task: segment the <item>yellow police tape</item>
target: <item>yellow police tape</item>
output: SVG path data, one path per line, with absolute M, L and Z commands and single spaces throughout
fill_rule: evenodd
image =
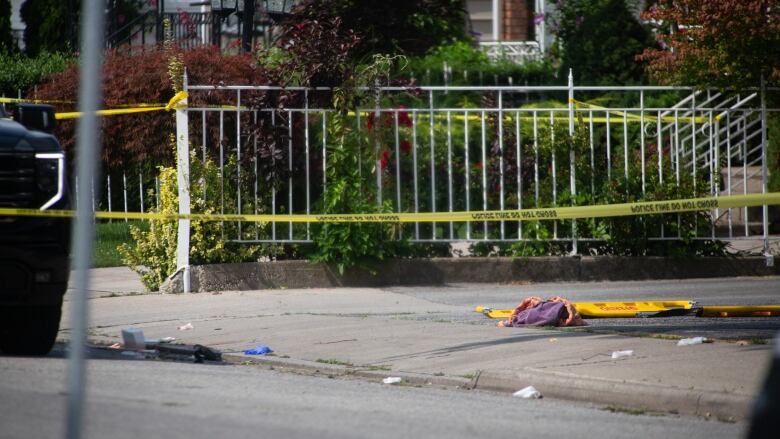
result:
M 184 91 L 180 91 L 170 99 L 167 104 L 134 104 L 132 107 L 122 108 L 107 109 L 95 111 L 97 115 L 106 116 L 138 113 L 158 111 L 168 111 L 179 108 L 177 105 L 180 101 L 187 98 L 188 94 Z M 82 112 L 60 112 L 55 114 L 55 118 L 59 120 L 70 119 L 74 119 L 82 116 Z
M 108 116 L 172 110 L 186 108 L 186 106 L 177 104 L 188 97 L 187 91 L 180 91 L 167 104 L 153 103 L 122 104 L 115 108 L 99 110 L 95 114 L 102 116 Z M 637 123 L 643 121 L 647 123 L 657 121 L 658 117 L 646 114 L 642 117 L 636 114 L 628 113 L 581 101 L 570 99 L 569 102 L 580 108 L 588 108 L 606 113 L 606 117 L 595 117 L 591 114 L 585 121 L 601 124 L 611 122 L 618 122 Z M 514 121 L 516 117 L 522 120 L 530 121 L 535 119 L 543 125 L 549 123 L 550 118 L 543 116 L 519 116 L 520 112 L 527 113 L 527 109 L 508 110 L 504 109 L 504 120 L 510 122 Z M 0 103 L 72 104 L 76 101 L 4 98 L 0 97 Z M 452 119 L 477 121 L 481 119 L 480 112 L 491 113 L 491 110 L 473 110 L 463 109 L 463 115 L 458 114 L 462 111 L 449 111 Z M 702 116 L 693 117 L 683 116 L 665 116 L 660 119 L 665 122 L 690 123 L 707 123 L 708 119 Z M 82 112 L 57 112 L 54 117 L 59 120 L 75 119 L 82 116 Z M 236 109 L 249 110 L 248 108 L 228 105 L 210 105 L 202 108 Z M 552 116 L 554 121 L 568 121 L 569 116 Z M 428 115 L 425 111 L 415 111 L 420 119 L 427 119 Z M 443 119 L 447 117 L 438 110 L 434 116 L 435 119 Z M 357 112 L 370 117 L 372 111 L 361 111 Z M 565 112 L 567 108 L 559 108 L 552 111 Z M 384 110 L 383 113 L 392 114 L 393 110 Z M 355 117 L 356 112 L 348 112 L 349 116 Z M 574 121 L 579 124 L 579 117 Z M 512 115 L 513 110 L 518 115 Z M 466 112 L 472 113 L 466 117 Z M 719 120 L 719 115 L 713 118 Z
M 604 123 L 605 119 L 613 120 L 610 115 L 618 116 L 614 118 L 614 121 L 621 121 L 625 118 L 626 122 L 657 122 L 659 117 L 648 114 L 643 115 L 628 113 L 622 111 L 610 109 L 602 106 L 573 99 L 569 99 L 569 103 L 572 103 L 579 108 L 586 108 L 602 112 L 607 112 L 607 118 L 593 118 L 593 122 L 599 122 Z M 660 120 L 664 122 L 691 123 L 695 122 L 703 124 L 709 122 L 709 118 L 702 116 L 691 117 L 690 116 L 661 116 Z M 716 115 L 713 119 L 719 121 L 721 117 Z M 683 112 L 688 109 L 682 109 Z
M 773 193 L 726 196 L 602 205 L 543 208 L 494 211 L 408 213 L 340 214 L 187 214 L 148 212 L 95 212 L 94 217 L 100 219 L 167 220 L 187 219 L 194 221 L 288 222 L 301 223 L 370 223 L 452 222 L 512 221 L 555 220 L 606 217 L 633 216 L 652 214 L 674 213 L 766 205 L 780 205 L 780 192 Z M 48 210 L 0 208 L 0 216 L 51 217 L 75 217 L 75 210 Z
M 157 103 L 143 103 L 123 105 L 120 108 L 106 109 L 96 111 L 96 115 L 106 116 L 138 113 L 160 111 L 167 111 L 183 108 L 177 104 L 188 97 L 188 93 L 184 91 L 180 91 L 171 98 L 167 104 Z M 75 104 L 75 101 L 46 100 L 24 99 L 4 98 L 0 98 L 0 103 L 24 103 L 47 104 Z M 56 112 L 55 119 L 59 120 L 74 119 L 82 116 L 82 112 Z
M 695 302 L 688 300 L 676 300 L 634 301 L 630 301 L 620 302 L 616 301 L 608 302 L 572 302 L 573 305 L 583 318 L 629 318 L 676 309 L 681 310 L 691 310 Z M 492 319 L 509 319 L 514 309 L 497 309 L 481 306 L 475 307 L 474 311 L 482 314 Z
M 0 104 L 9 103 L 21 103 L 44 104 L 76 104 L 76 101 L 62 100 L 42 100 L 34 99 L 12 98 L 0 97 Z

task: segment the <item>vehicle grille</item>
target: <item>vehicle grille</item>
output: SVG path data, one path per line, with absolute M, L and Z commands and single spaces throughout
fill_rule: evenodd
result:
M 36 200 L 35 173 L 35 156 L 33 152 L 20 152 L 0 151 L 0 207 L 9 208 L 34 208 Z

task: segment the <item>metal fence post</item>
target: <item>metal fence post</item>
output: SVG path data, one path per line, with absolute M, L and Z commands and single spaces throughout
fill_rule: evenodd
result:
M 190 214 L 189 174 L 190 170 L 189 161 L 189 148 L 188 115 L 186 107 L 188 99 L 184 98 L 176 112 L 177 163 L 177 179 L 179 203 L 179 214 Z M 190 220 L 181 218 L 178 222 L 177 243 L 177 271 L 183 271 L 183 293 L 190 293 L 190 273 L 189 260 L 190 238 Z M 186 69 L 183 76 L 183 91 L 187 90 L 188 83 Z
M 568 127 L 570 139 L 570 188 L 572 200 L 572 204 L 576 205 L 576 173 L 574 143 L 574 90 L 573 71 L 569 68 L 568 81 Z M 576 220 L 572 220 L 572 247 L 571 256 L 578 255 L 577 223 Z
M 381 207 L 382 201 L 382 177 L 381 156 L 381 148 L 379 136 L 375 135 L 374 154 L 374 161 L 376 176 L 376 184 L 377 192 L 376 197 L 377 205 Z M 374 125 L 374 134 L 380 125 L 381 114 L 380 110 L 381 104 L 380 83 L 377 77 L 374 82 L 374 114 L 373 124 Z
M 762 73 L 761 80 L 761 132 L 762 154 L 761 166 L 762 168 L 762 193 L 766 194 L 768 191 L 768 170 L 767 166 L 768 154 L 767 123 L 766 90 L 765 79 Z M 762 209 L 763 211 L 763 230 L 764 254 L 768 259 L 770 256 L 769 250 L 768 209 L 768 205 L 764 204 Z

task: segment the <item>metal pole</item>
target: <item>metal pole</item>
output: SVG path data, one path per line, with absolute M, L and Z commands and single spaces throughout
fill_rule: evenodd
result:
M 568 102 L 569 106 L 568 117 L 568 128 L 570 140 L 570 188 L 572 199 L 572 205 L 576 204 L 576 169 L 574 145 L 574 88 L 573 73 L 572 69 L 569 69 L 568 80 Z M 572 249 L 571 254 L 572 256 L 577 255 L 578 251 L 577 228 L 577 224 L 576 220 L 572 220 Z
M 177 169 L 177 179 L 179 202 L 179 214 L 190 214 L 190 196 L 189 185 L 190 181 L 188 117 L 187 108 L 176 108 Z M 190 272 L 189 261 L 190 239 L 190 220 L 181 218 L 178 222 L 177 235 L 177 271 L 183 270 L 183 293 L 190 293 Z M 183 83 L 182 90 L 186 92 L 188 83 L 186 69 L 183 75 Z M 186 98 L 180 102 L 184 107 L 188 103 Z
M 242 28 L 242 53 L 251 53 L 252 49 L 252 39 L 254 31 L 254 20 L 255 0 L 244 0 L 244 8 Z
M 766 194 L 768 191 L 768 170 L 767 166 L 768 154 L 767 121 L 766 96 L 766 87 L 764 75 L 762 73 L 761 80 L 761 122 L 762 162 L 761 160 L 762 174 L 762 193 Z M 762 205 L 763 213 L 763 230 L 764 254 L 768 259 L 770 256 L 769 250 L 768 209 L 768 204 Z M 748 185 L 746 180 L 745 185 Z
M 78 199 L 76 218 L 73 228 L 75 247 L 74 251 L 75 285 L 72 318 L 72 334 L 68 367 L 66 437 L 70 439 L 76 439 L 82 436 L 86 387 L 85 348 L 88 319 L 87 292 L 89 285 L 89 269 L 92 259 L 94 224 L 89 185 L 83 184 L 78 189 L 81 193 Z M 83 115 L 77 126 L 77 174 L 84 181 L 91 181 L 97 172 L 100 144 L 100 140 L 96 113 L 100 99 L 102 52 L 104 41 L 104 22 L 105 2 L 97 0 L 87 0 L 82 3 L 82 14 L 84 18 L 81 35 L 82 46 L 81 51 L 83 55 L 79 88 L 79 109 Z

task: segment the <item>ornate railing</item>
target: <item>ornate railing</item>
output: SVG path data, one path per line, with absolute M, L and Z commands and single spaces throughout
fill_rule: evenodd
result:
M 505 59 L 513 62 L 517 64 L 522 64 L 531 61 L 538 61 L 543 57 L 538 42 L 534 41 L 501 41 L 499 42 L 480 42 L 480 48 L 487 53 L 488 57 L 493 61 Z

